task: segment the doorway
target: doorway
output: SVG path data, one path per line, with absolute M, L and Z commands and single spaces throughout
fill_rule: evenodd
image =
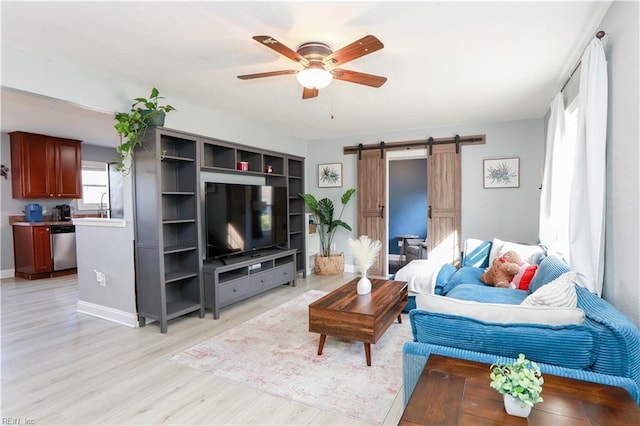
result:
M 427 176 L 427 151 L 418 149 L 407 151 L 388 151 L 387 156 L 387 198 L 388 214 L 386 226 L 388 230 L 386 247 L 388 255 L 388 273 L 393 274 L 406 263 L 406 253 L 402 252 L 403 239 L 399 236 L 413 235 L 418 239 L 425 240 L 427 235 L 427 211 L 428 207 Z

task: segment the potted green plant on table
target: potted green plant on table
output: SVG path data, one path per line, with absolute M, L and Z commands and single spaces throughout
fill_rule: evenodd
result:
M 512 364 L 492 364 L 490 368 L 491 387 L 504 395 L 504 401 L 505 409 L 508 414 L 521 417 L 528 417 L 532 408 L 535 404 L 544 401 L 540 395 L 544 381 L 538 365 L 534 362 L 526 359 L 525 354 L 519 354 L 518 359 Z
M 311 194 L 306 193 L 300 195 L 311 212 L 313 214 L 320 240 L 321 248 L 321 254 L 315 257 L 315 272 L 319 275 L 334 275 L 341 274 L 344 270 L 344 258 L 342 253 L 332 255 L 331 251 L 332 243 L 336 230 L 341 227 L 350 231 L 353 229 L 348 224 L 341 220 L 344 209 L 356 191 L 354 188 L 350 188 L 341 197 L 341 201 L 342 207 L 337 218 L 334 218 L 334 204 L 330 199 L 326 198 L 318 200 Z
M 145 131 L 149 127 L 164 125 L 165 114 L 176 109 L 170 105 L 160 105 L 159 101 L 165 98 L 160 96 L 158 89 L 154 87 L 151 92 L 149 98 L 135 98 L 129 112 L 117 112 L 114 116 L 116 123 L 114 127 L 120 137 L 120 143 L 116 150 L 119 155 L 117 170 L 125 175 L 129 172 L 130 166 L 126 163 L 128 159 L 132 158 L 136 146 L 140 145 Z

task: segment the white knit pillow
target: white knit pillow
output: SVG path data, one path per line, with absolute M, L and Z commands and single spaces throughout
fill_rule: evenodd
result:
M 520 305 L 540 305 L 558 307 L 577 307 L 577 294 L 575 288 L 575 284 L 576 272 L 566 272 L 551 282 L 541 287 L 524 300 Z

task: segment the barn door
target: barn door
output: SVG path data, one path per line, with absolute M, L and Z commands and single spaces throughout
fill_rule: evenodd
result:
M 429 206 L 428 211 L 428 226 L 427 245 L 429 258 L 444 259 L 448 262 L 457 263 L 460 257 L 461 235 L 461 154 L 456 153 L 456 148 L 454 144 L 434 145 L 432 151 L 427 158 L 428 193 Z
M 387 239 L 385 199 L 386 169 L 386 161 L 382 156 L 380 150 L 361 151 L 361 159 L 357 160 L 358 166 L 357 194 L 358 204 L 358 236 L 367 235 L 373 240 L 380 240 L 385 248 Z M 384 277 L 386 273 L 387 257 L 386 250 L 382 249 L 377 260 L 369 270 L 368 275 Z

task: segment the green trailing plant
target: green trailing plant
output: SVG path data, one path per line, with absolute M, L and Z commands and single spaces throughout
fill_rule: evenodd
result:
M 519 354 L 518 359 L 512 364 L 492 364 L 490 368 L 491 372 L 490 376 L 491 380 L 490 386 L 502 394 L 510 395 L 518 401 L 521 407 L 527 405 L 532 406 L 544 400 L 540 395 L 544 381 L 539 367 L 535 362 L 527 360 L 524 354 Z
M 337 218 L 334 218 L 334 204 L 330 199 L 326 198 L 318 200 L 311 193 L 299 194 L 311 212 L 316 223 L 321 245 L 322 255 L 327 257 L 331 256 L 331 246 L 336 230 L 341 227 L 350 231 L 352 230 L 351 226 L 341 220 L 344 209 L 356 191 L 354 188 L 350 188 L 341 197 L 341 201 L 342 207 Z
M 158 89 L 154 87 L 151 92 L 149 98 L 134 98 L 134 102 L 128 112 L 117 112 L 114 116 L 116 123 L 114 127 L 120 137 L 120 143 L 116 150 L 119 155 L 117 170 L 124 174 L 128 173 L 129 167 L 126 162 L 127 158 L 132 158 L 136 146 L 140 145 L 146 129 L 160 116 L 164 117 L 168 112 L 176 110 L 172 105 L 161 105 L 160 100 L 165 98 L 160 96 Z

